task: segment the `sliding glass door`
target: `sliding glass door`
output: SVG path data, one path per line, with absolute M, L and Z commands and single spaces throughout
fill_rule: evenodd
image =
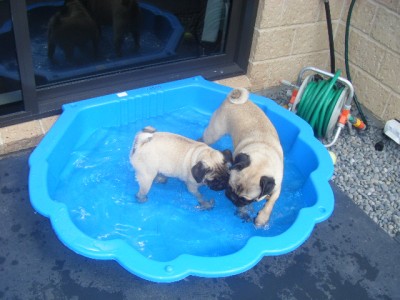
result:
M 13 23 L 11 19 L 10 5 L 9 1 L 0 1 L 0 77 L 0 116 L 2 116 L 13 113 L 19 112 L 24 110 L 21 91 L 21 82 L 17 57 L 14 33 L 13 28 Z
M 0 88 L 2 95 L 0 125 L 12 121 L 34 118 L 59 112 L 63 104 L 101 95 L 196 75 L 201 75 L 208 79 L 216 79 L 242 73 L 246 71 L 258 1 L 230 0 L 65 0 L 27 0 L 25 1 L 1 1 L 0 34 L 1 49 Z

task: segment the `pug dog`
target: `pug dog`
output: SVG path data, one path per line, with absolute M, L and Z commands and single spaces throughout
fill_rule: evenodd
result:
M 116 54 L 122 57 L 122 46 L 125 35 L 130 33 L 134 39 L 135 47 L 134 51 L 140 49 L 140 8 L 136 0 L 80 0 L 86 7 L 100 29 L 104 25 L 113 27 L 113 40 Z
M 229 178 L 229 167 L 232 158 L 232 154 L 230 150 L 218 151 L 201 142 L 195 141 L 177 134 L 165 132 L 158 132 L 152 127 L 148 126 L 136 135 L 134 141 L 130 155 L 130 162 L 134 169 L 136 174 L 136 179 L 139 184 L 139 190 L 136 196 L 140 202 L 146 201 L 148 193 L 154 180 L 164 181 L 166 177 L 173 177 L 178 178 L 186 183 L 188 189 L 196 198 L 199 204 L 197 207 L 201 209 L 211 209 L 214 205 L 214 200 L 208 201 L 204 200 L 198 189 L 200 185 L 207 185 L 210 189 L 218 191 L 223 190 L 227 187 Z
M 91 41 L 93 48 L 93 55 L 97 57 L 98 47 L 99 33 L 97 25 L 79 0 L 66 0 L 62 8 L 51 17 L 48 24 L 48 58 L 53 59 L 56 48 L 58 46 L 62 49 L 67 60 L 72 60 L 73 56 L 74 50 L 77 47 L 82 50 L 87 43 Z
M 202 140 L 207 144 L 212 144 L 225 134 L 229 134 L 232 138 L 234 147 L 233 158 L 233 163 L 230 169 L 230 175 L 229 184 L 225 192 L 226 196 L 239 208 L 239 215 L 245 206 L 255 201 L 267 200 L 264 206 L 258 213 L 254 221 L 257 227 L 262 227 L 268 223 L 274 205 L 280 194 L 284 167 L 283 152 L 279 138 L 275 128 L 269 119 L 261 109 L 249 100 L 249 92 L 242 87 L 231 91 L 218 109 L 214 112 L 208 125 L 203 134 Z

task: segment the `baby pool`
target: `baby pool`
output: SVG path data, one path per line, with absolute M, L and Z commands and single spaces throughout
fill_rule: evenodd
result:
M 152 86 L 64 105 L 63 113 L 30 157 L 29 189 L 31 202 L 35 210 L 50 219 L 53 228 L 60 240 L 68 247 L 79 254 L 96 259 L 114 259 L 130 272 L 145 279 L 158 282 L 173 282 L 191 275 L 206 277 L 219 277 L 241 273 L 255 265 L 263 256 L 284 254 L 297 248 L 309 237 L 316 223 L 326 220 L 333 211 L 334 199 L 329 180 L 333 173 L 332 161 L 324 146 L 314 136 L 311 127 L 304 121 L 267 98 L 251 94 L 250 99 L 261 107 L 277 128 L 285 154 L 285 170 L 281 196 L 275 205 L 269 224 L 264 228 L 258 229 L 250 222 L 245 222 L 235 215 L 235 207 L 225 196 L 223 191 L 217 192 L 201 186 L 200 191 L 207 199 L 215 199 L 215 207 L 207 212 L 195 209 L 197 201 L 187 190 L 185 184 L 176 179 L 169 179 L 166 184 L 154 183 L 145 203 L 138 203 L 134 196 L 138 189 L 134 171 L 129 162 L 129 154 L 135 133 L 149 124 L 161 131 L 173 132 L 195 139 L 200 138 L 213 112 L 225 98 L 231 89 L 205 80 L 199 76 L 188 79 Z M 221 150 L 232 147 L 230 137 L 225 137 L 211 146 Z M 254 204 L 253 217 L 264 203 Z

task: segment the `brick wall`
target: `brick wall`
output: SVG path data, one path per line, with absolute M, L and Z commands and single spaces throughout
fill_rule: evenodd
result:
M 328 38 L 324 5 L 322 0 L 261 0 L 259 5 L 258 14 L 249 64 L 248 75 L 253 90 L 279 85 L 281 79 L 286 79 L 294 82 L 301 68 L 305 66 L 312 66 L 330 71 Z M 381 119 L 386 120 L 400 117 L 400 77 L 395 73 L 400 71 L 400 0 L 358 0 L 354 7 L 351 22 L 349 49 L 350 72 L 359 101 Z M 335 37 L 336 67 L 342 69 L 345 77 L 344 52 L 344 46 L 345 28 L 348 9 L 350 4 L 349 0 L 330 0 L 333 32 Z

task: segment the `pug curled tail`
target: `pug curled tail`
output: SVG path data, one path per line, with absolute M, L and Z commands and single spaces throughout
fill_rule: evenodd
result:
M 227 97 L 230 102 L 234 104 L 241 104 L 245 103 L 248 99 L 249 97 L 249 93 L 247 89 L 243 88 L 236 88 L 229 93 Z
M 135 153 L 136 149 L 140 148 L 142 145 L 148 142 L 153 138 L 153 134 L 157 131 L 154 127 L 150 126 L 146 126 L 136 137 L 134 142 L 134 146 L 132 148 L 130 154 L 130 158 Z M 158 183 L 165 183 L 169 180 L 168 179 L 167 177 L 161 174 L 157 174 L 155 181 Z
M 229 92 L 225 99 L 219 108 L 214 112 L 208 125 L 204 132 L 202 137 L 198 139 L 198 141 L 206 143 L 207 145 L 211 145 L 220 139 L 223 135 L 228 134 L 232 134 L 230 131 L 230 126 L 225 120 L 229 119 L 231 114 L 235 114 L 230 111 L 233 110 L 240 110 L 243 108 L 239 105 L 248 104 L 252 101 L 248 101 L 250 93 L 246 88 L 235 88 Z M 241 120 L 240 116 L 243 112 L 237 112 L 235 120 Z
M 141 132 L 137 135 L 134 142 L 134 146 L 132 148 L 130 153 L 130 157 L 134 154 L 135 150 L 144 144 L 148 142 L 152 139 L 154 131 L 155 133 L 156 131 L 156 129 L 150 126 L 146 126 L 148 127 L 143 128 Z

